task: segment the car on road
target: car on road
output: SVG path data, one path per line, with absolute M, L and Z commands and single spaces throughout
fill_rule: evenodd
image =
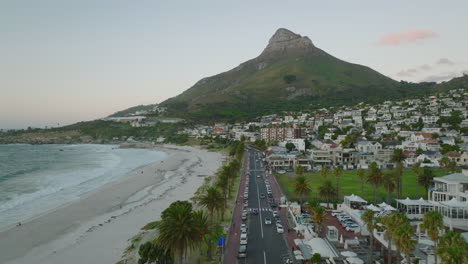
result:
M 246 245 L 247 243 L 247 237 L 243 238 L 240 239 L 240 244 L 242 245 Z
M 273 213 L 273 217 L 277 217 L 279 215 L 278 211 L 274 210 L 276 211 L 271 212 Z
M 261 199 L 264 199 L 265 198 L 265 194 L 263 193 L 261 193 L 260 196 Z
M 242 213 L 241 219 L 243 220 L 247 220 L 247 214 L 246 213 Z
M 273 209 L 277 208 L 276 202 L 275 204 L 274 202 L 270 204 L 271 209 Z
M 270 194 L 269 192 L 267 196 L 270 198 L 272 198 L 273 197 L 271 191 Z
M 243 231 L 247 232 L 247 225 L 244 223 L 242 223 L 241 226 L 240 230 L 242 231 L 240 232 L 245 232 Z
M 241 239 L 246 239 L 247 237 L 247 232 L 245 231 L 241 231 L 240 238 Z
M 262 176 L 259 174 L 258 173 L 257 178 L 260 178 Z
M 282 225 L 277 225 L 277 227 L 276 228 L 278 233 L 284 233 L 284 229 Z
M 266 225 L 271 224 L 272 224 L 271 219 L 272 218 L 266 217 L 264 220 L 265 224 L 268 224 Z
M 245 244 L 241 244 L 239 247 L 238 258 L 246 258 L 247 256 L 247 246 Z

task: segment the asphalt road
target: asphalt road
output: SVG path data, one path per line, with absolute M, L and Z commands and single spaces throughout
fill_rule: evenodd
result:
M 269 202 L 265 180 L 268 179 L 271 185 L 271 179 L 266 178 L 264 168 L 262 161 L 261 153 L 254 150 L 249 150 L 245 153 L 249 155 L 249 176 L 247 180 L 249 181 L 248 210 L 250 211 L 255 208 L 259 208 L 259 214 L 256 215 L 249 212 L 247 221 L 244 221 L 248 227 L 247 263 L 264 264 L 286 263 L 284 261 L 288 256 L 288 250 L 285 238 L 285 234 L 278 233 L 276 228 L 275 221 Z M 273 220 L 271 224 L 264 224 L 266 216 Z M 275 201 L 278 206 L 280 202 L 279 198 L 274 196 Z M 245 263 L 245 260 L 240 259 L 238 263 Z M 266 197 L 262 199 L 260 195 L 262 192 Z M 244 189 L 239 190 L 243 195 Z M 286 226 L 284 232 L 287 232 Z

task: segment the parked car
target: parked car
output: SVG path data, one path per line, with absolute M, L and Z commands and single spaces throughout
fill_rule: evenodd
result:
M 246 258 L 247 256 L 247 246 L 245 244 L 241 244 L 239 247 L 238 258 Z
M 245 232 L 243 231 L 247 232 L 247 225 L 244 223 L 242 223 L 241 226 L 240 230 L 242 231 L 240 232 Z
M 333 210 L 331 213 L 332 216 L 337 216 L 343 213 L 341 211 Z
M 247 243 L 247 237 L 243 238 L 240 239 L 240 244 L 242 245 L 246 245 Z
M 267 224 L 268 225 L 272 223 L 271 220 L 271 218 L 267 217 L 264 219 L 265 224 Z
M 284 170 L 278 170 L 277 173 L 280 174 L 284 174 L 287 172 Z
M 355 224 L 350 224 L 346 225 L 345 229 L 348 231 L 355 231 L 359 230 L 359 225 Z
M 247 220 L 247 214 L 246 213 L 242 213 L 241 219 L 243 220 Z
M 261 193 L 260 196 L 261 199 L 264 199 L 265 198 L 265 194 L 263 193 Z

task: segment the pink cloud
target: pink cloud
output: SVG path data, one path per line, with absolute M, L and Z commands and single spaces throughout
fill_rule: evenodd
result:
M 436 38 L 440 37 L 437 33 L 429 31 L 430 30 L 420 29 L 413 29 L 415 30 L 410 30 L 402 32 L 395 33 L 391 33 L 383 36 L 380 39 L 377 43 L 380 45 L 387 45 L 394 46 L 402 44 L 410 43 L 414 43 L 425 39 Z

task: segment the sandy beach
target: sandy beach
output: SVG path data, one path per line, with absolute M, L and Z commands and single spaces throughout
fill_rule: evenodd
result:
M 0 263 L 17 264 L 35 263 L 54 264 L 108 263 L 112 264 L 119 261 L 125 249 L 129 244 L 128 239 L 137 234 L 143 225 L 149 222 L 158 220 L 161 212 L 175 200 L 188 200 L 203 182 L 204 178 L 213 174 L 221 164 L 222 158 L 221 154 L 191 147 L 183 147 L 168 145 L 163 145 L 156 148 L 169 154 L 166 159 L 145 166 L 130 173 L 120 180 L 108 184 L 86 195 L 79 200 L 50 211 L 25 222 L 20 226 L 0 231 Z

